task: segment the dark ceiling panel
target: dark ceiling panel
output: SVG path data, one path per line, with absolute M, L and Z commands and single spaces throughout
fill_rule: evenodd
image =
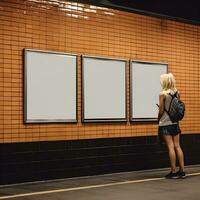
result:
M 76 0 L 76 2 L 80 2 L 95 5 L 103 6 L 122 10 L 126 10 L 126 11 L 139 13 L 152 16 L 171 19 L 199 25 L 200 23 L 200 1 L 196 0 L 142 0 L 81 0 L 83 1 Z
M 125 6 L 129 8 L 141 9 L 141 10 L 153 12 L 160 14 L 167 15 L 172 17 L 176 17 L 191 20 L 196 21 L 200 21 L 200 2 L 196 0 L 184 0 L 180 1 L 180 0 L 169 1 L 165 0 L 166 1 L 156 0 L 135 0 L 129 1 L 131 0 L 121 1 L 111 0 L 112 3 L 115 4 L 122 6 Z

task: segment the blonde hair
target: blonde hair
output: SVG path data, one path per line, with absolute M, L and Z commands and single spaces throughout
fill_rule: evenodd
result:
M 166 74 L 162 74 L 160 77 L 160 82 L 162 89 L 163 94 L 166 94 L 173 93 L 177 92 L 176 86 L 176 82 L 174 77 L 172 73 L 168 73 Z

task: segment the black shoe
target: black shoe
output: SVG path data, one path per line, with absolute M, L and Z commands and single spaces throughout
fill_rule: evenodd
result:
M 177 179 L 178 178 L 185 178 L 186 177 L 186 173 L 183 171 L 178 170 L 180 171 L 176 172 Z
M 177 177 L 177 173 L 176 173 L 171 172 L 165 176 L 165 178 L 172 179 L 176 179 Z

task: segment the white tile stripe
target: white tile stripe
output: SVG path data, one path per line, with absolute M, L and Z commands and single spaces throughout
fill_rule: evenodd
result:
M 166 179 L 163 177 L 161 178 L 153 178 L 137 180 L 129 181 L 125 181 L 113 183 L 103 184 L 87 186 L 79 187 L 70 188 L 54 190 L 50 190 L 38 192 L 28 193 L 12 195 L 9 195 L 0 197 L 0 200 L 5 199 L 9 199 L 22 197 L 38 195 L 41 195 L 54 193 L 67 192 L 71 191 L 82 190 L 96 188 L 112 186 L 119 185 L 129 184 L 136 183 L 147 182 L 152 181 L 156 181 Z M 187 174 L 187 178 L 189 176 L 196 176 L 200 175 L 200 173 L 193 173 L 191 174 Z

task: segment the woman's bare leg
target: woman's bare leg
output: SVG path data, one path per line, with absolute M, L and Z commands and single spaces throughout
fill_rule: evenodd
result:
M 167 136 L 163 136 L 165 141 L 168 148 L 168 151 L 170 160 L 171 168 L 171 172 L 174 173 L 176 172 L 176 154 L 174 146 L 174 142 L 172 136 L 166 135 Z
M 184 155 L 180 145 L 180 136 L 179 134 L 175 136 L 174 135 L 173 140 L 175 149 L 178 159 L 179 163 L 180 171 L 184 171 Z

